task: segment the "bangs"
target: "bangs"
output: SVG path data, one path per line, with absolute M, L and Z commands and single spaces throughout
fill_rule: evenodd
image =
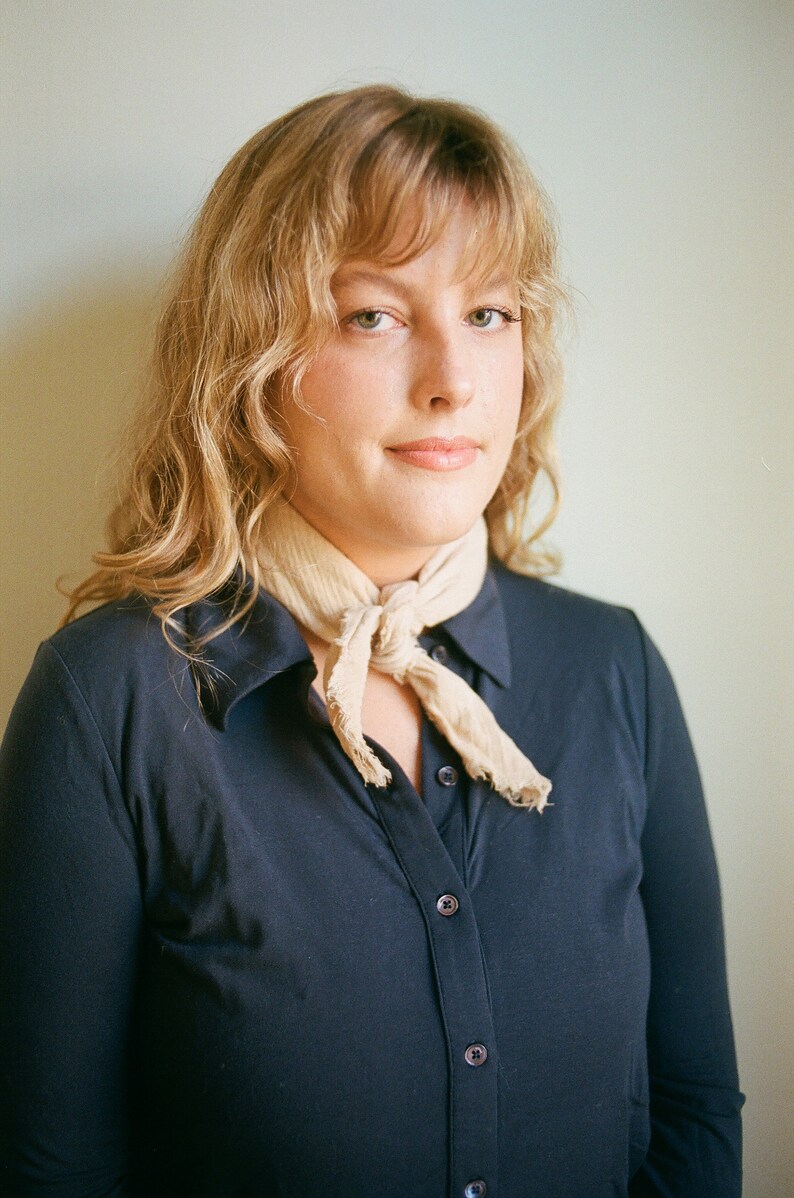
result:
M 362 257 L 388 265 L 399 265 L 420 255 L 439 238 L 463 204 L 472 216 L 472 228 L 460 262 L 460 275 L 486 278 L 496 273 L 506 274 L 520 286 L 530 282 L 535 259 L 529 210 L 533 203 L 533 189 L 527 186 L 520 166 L 494 138 L 492 129 L 480 131 L 475 124 L 442 119 L 446 114 L 415 110 L 392 122 L 361 150 L 351 172 L 348 195 L 348 218 L 341 239 L 340 260 Z

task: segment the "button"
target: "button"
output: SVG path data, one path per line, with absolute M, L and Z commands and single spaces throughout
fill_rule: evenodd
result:
M 444 916 L 450 916 L 455 914 L 459 908 L 459 903 L 456 897 L 451 894 L 443 894 L 437 901 L 436 908 L 439 913 Z
M 453 766 L 445 765 L 440 768 L 437 772 L 436 777 L 440 784 L 447 787 L 455 785 L 458 780 L 458 772 Z
M 442 644 L 437 644 L 430 650 L 430 655 L 433 660 L 442 665 L 447 663 L 449 655 L 446 647 Z
M 464 1198 L 484 1198 L 487 1193 L 487 1187 L 485 1181 L 479 1179 L 468 1182 L 464 1190 Z
M 466 1062 L 473 1067 L 478 1067 L 485 1063 L 488 1054 L 487 1049 L 482 1043 L 475 1043 L 468 1046 L 464 1054 Z

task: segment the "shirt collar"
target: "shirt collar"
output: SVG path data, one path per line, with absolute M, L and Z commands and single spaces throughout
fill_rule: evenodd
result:
M 236 703 L 275 676 L 302 662 L 312 662 L 312 656 L 290 613 L 272 596 L 260 589 L 248 614 L 209 640 L 200 654 L 200 660 L 191 670 L 202 707 L 209 719 L 221 728 L 225 728 L 228 715 Z M 185 639 L 189 644 L 224 622 L 230 614 L 237 586 L 236 578 L 217 593 L 184 609 Z M 244 597 L 250 594 L 251 581 L 246 579 Z
M 489 565 L 481 590 L 469 606 L 440 625 L 461 651 L 503 687 L 509 687 L 511 683 L 511 660 L 509 640 L 503 603 L 496 580 L 493 566 Z
M 266 591 L 260 590 L 248 614 L 210 640 L 203 651 L 200 664 L 193 667 L 192 673 L 204 711 L 214 724 L 224 729 L 230 711 L 238 701 L 274 677 L 302 663 L 312 663 L 312 656 L 292 616 L 282 604 Z M 438 625 L 463 653 L 477 666 L 488 672 L 500 686 L 507 687 L 511 681 L 511 663 L 508 633 L 502 600 L 492 568 L 489 564 L 481 590 L 467 608 Z M 187 641 L 191 641 L 221 624 L 229 615 L 235 583 L 213 596 L 184 608 L 183 619 Z

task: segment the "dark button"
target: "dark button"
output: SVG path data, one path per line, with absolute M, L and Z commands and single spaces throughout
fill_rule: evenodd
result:
M 459 903 L 456 897 L 451 894 L 444 894 L 437 900 L 436 907 L 439 913 L 444 916 L 450 916 L 455 914 L 459 908 Z
M 430 654 L 431 658 L 440 664 L 446 664 L 449 656 L 448 652 L 445 646 L 441 644 L 437 644 L 431 649 Z
M 477 1067 L 485 1063 L 488 1054 L 487 1049 L 483 1044 L 475 1043 L 468 1046 L 464 1054 L 466 1062 L 472 1066 Z
M 464 1198 L 484 1198 L 487 1193 L 487 1188 L 486 1184 L 483 1180 L 479 1180 L 470 1181 L 466 1186 L 464 1190 Z
M 458 771 L 453 767 L 449 765 L 444 765 L 437 772 L 436 777 L 439 783 L 444 786 L 454 786 L 458 780 Z

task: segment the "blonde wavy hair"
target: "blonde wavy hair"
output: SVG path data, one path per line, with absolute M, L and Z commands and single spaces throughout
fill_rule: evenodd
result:
M 478 212 L 478 267 L 507 269 L 518 288 L 522 311 L 524 394 L 517 438 L 501 482 L 485 512 L 492 550 L 504 563 L 524 573 L 547 574 L 557 568 L 556 557 L 538 543 L 560 505 L 552 431 L 560 396 L 561 374 L 555 334 L 558 312 L 566 297 L 556 270 L 556 240 L 550 205 L 518 150 L 489 120 L 471 108 L 447 100 L 418 98 L 392 86 L 367 86 L 310 99 L 260 130 L 233 156 L 210 191 L 178 260 L 156 334 L 148 386 L 125 438 L 125 476 L 107 526 L 108 551 L 93 555 L 97 570 L 70 592 L 65 624 L 85 605 L 137 594 L 151 598 L 168 640 L 176 612 L 237 580 L 229 615 L 206 639 L 243 617 L 253 604 L 262 580 L 256 550 L 270 505 L 295 487 L 294 457 L 279 428 L 273 399 L 286 383 L 299 403 L 301 375 L 337 325 L 330 280 L 343 261 L 356 257 L 394 261 L 395 230 L 407 211 L 418 213 L 412 237 L 401 242 L 400 262 L 420 253 L 440 234 L 453 210 L 465 197 Z M 542 475 L 551 487 L 546 514 L 533 522 L 529 499 Z

